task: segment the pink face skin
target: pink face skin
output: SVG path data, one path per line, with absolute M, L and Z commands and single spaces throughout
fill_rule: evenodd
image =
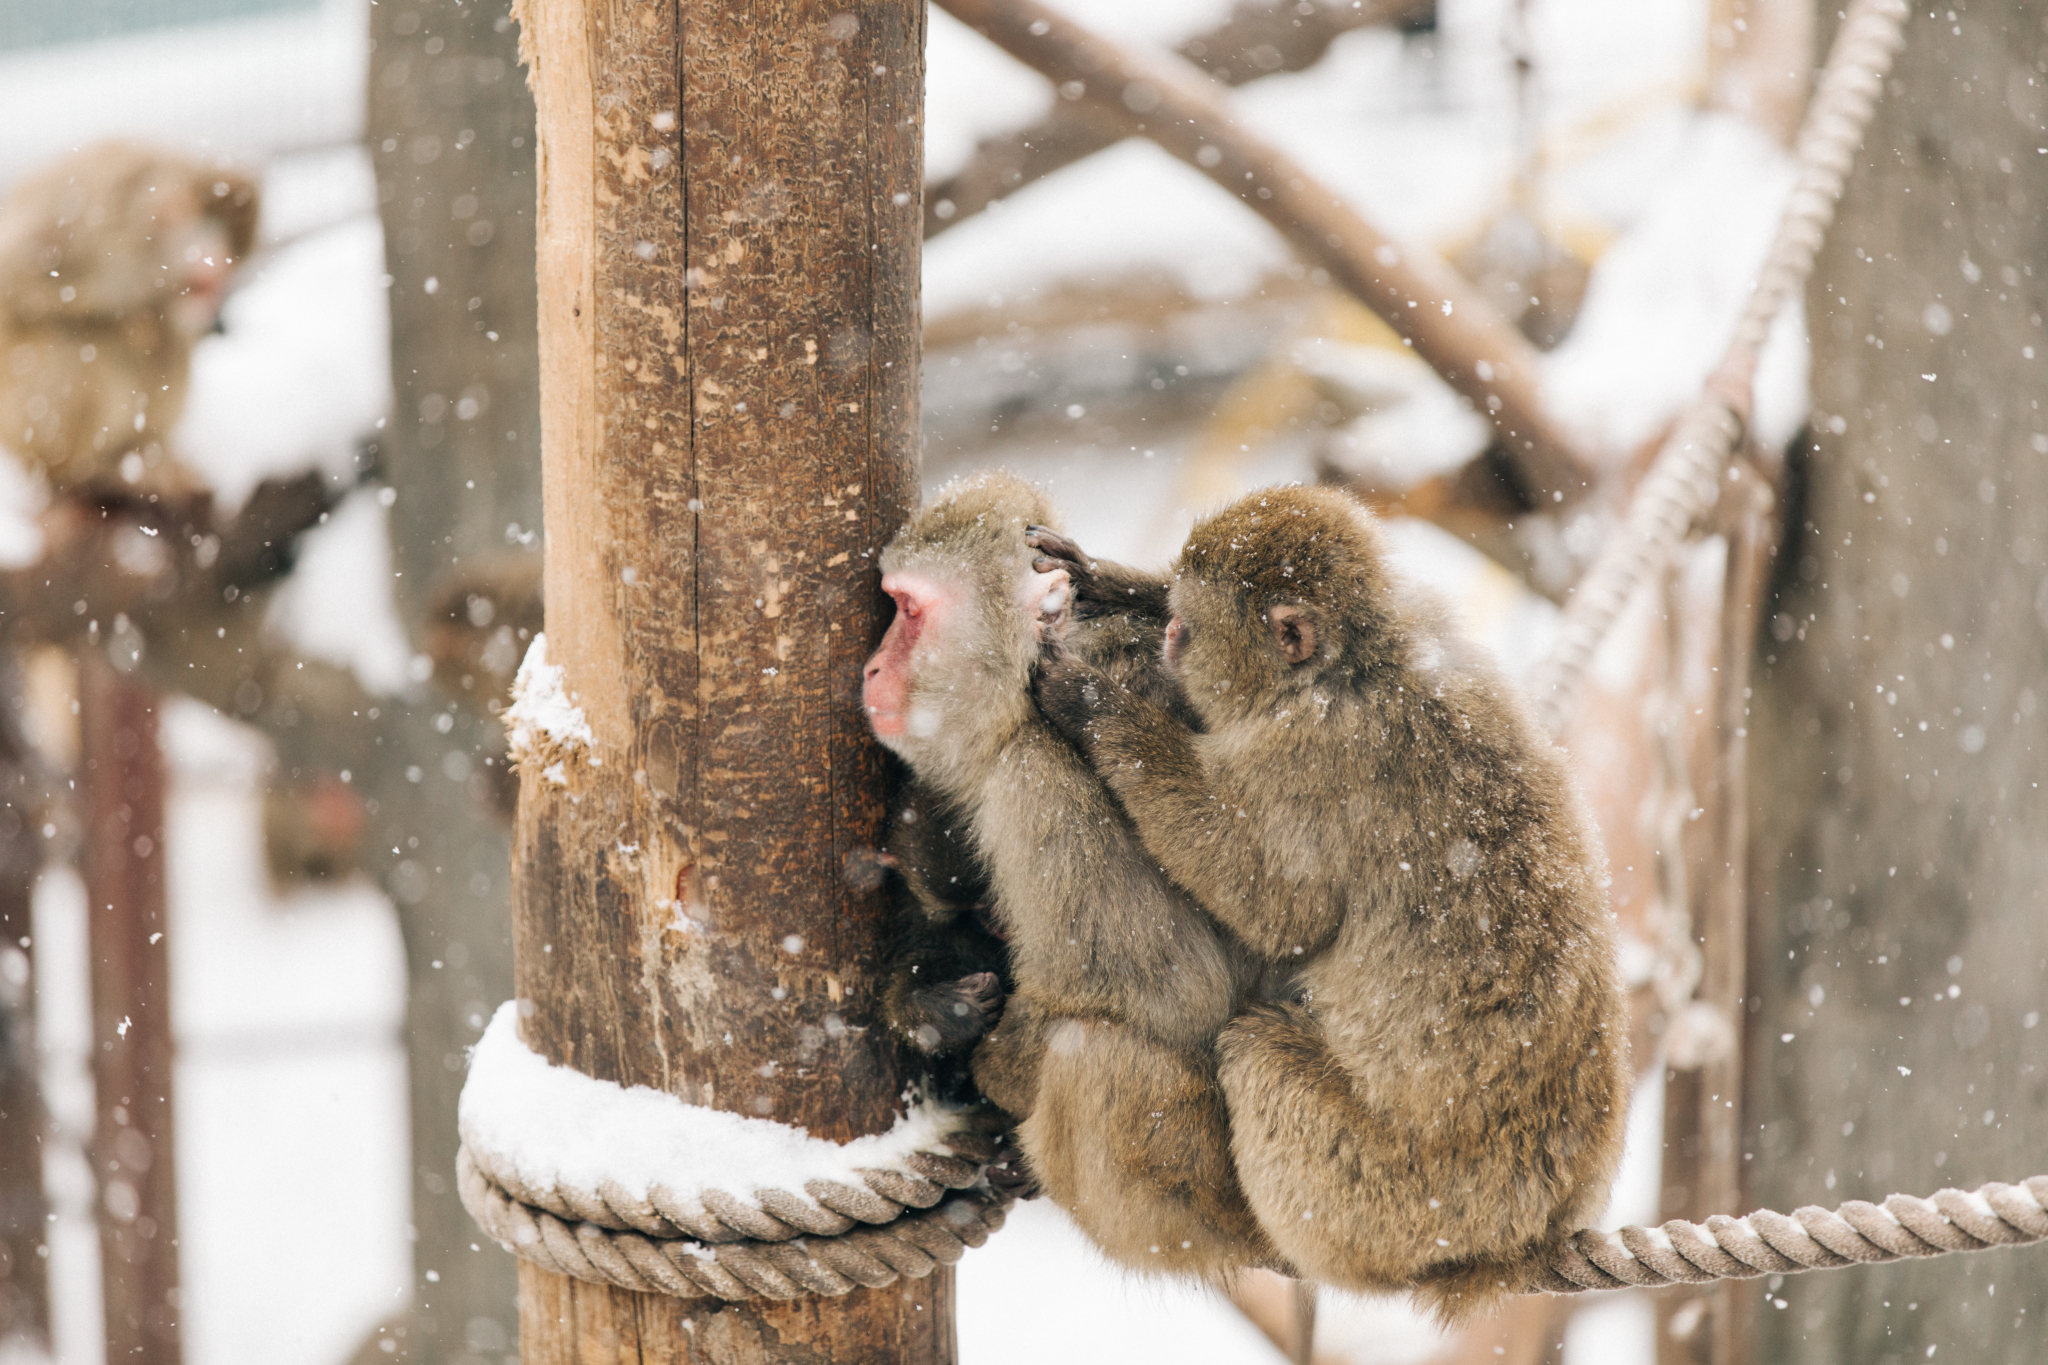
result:
M 197 337 L 211 330 L 221 313 L 233 269 L 226 229 L 213 218 L 202 218 L 181 230 L 173 240 L 174 253 L 184 273 L 185 286 L 175 306 L 178 325 L 189 335 Z
M 864 669 L 863 702 L 874 733 L 884 739 L 900 738 L 907 733 L 912 677 L 918 644 L 927 631 L 938 631 L 958 604 L 959 588 L 915 573 L 899 571 L 885 575 L 880 586 L 895 600 L 897 611 L 883 639 Z M 1021 582 L 1016 604 L 1032 618 L 1035 631 L 1042 632 L 1047 622 L 1057 617 L 1067 606 L 1067 575 L 1063 569 L 1047 573 L 1028 573 Z
M 1184 619 L 1175 614 L 1170 620 L 1166 629 L 1163 648 L 1163 658 L 1166 665 L 1170 670 L 1178 671 L 1181 655 L 1185 647 L 1188 632 Z
M 896 602 L 896 615 L 864 672 L 863 700 L 873 731 L 881 738 L 896 738 L 906 734 L 906 715 L 909 707 L 911 667 L 914 649 L 926 626 L 950 606 L 950 598 L 934 581 L 902 572 L 885 575 L 881 586 Z

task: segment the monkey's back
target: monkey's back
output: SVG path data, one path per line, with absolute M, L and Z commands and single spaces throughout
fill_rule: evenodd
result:
M 1366 1288 L 1403 1264 L 1387 1241 L 1404 1248 L 1410 1275 L 1430 1276 L 1444 1265 L 1528 1255 L 1597 1217 L 1619 1156 L 1628 1088 L 1626 1025 L 1597 839 L 1560 759 L 1482 663 L 1389 672 L 1358 688 L 1323 688 L 1302 706 L 1228 742 L 1201 742 L 1218 798 L 1246 812 L 1236 823 L 1266 853 L 1260 890 L 1278 923 L 1307 938 L 1316 922 L 1334 930 L 1326 944 L 1305 943 L 1300 1026 L 1318 1041 L 1344 1084 L 1313 1122 L 1344 1118 L 1358 1180 L 1382 1183 L 1352 1236 L 1383 1244 L 1353 1252 L 1331 1237 L 1320 1272 L 1338 1282 Z M 1276 1128 L 1267 1147 L 1240 1160 L 1273 1164 L 1267 1184 L 1306 1204 L 1316 1180 L 1277 1150 L 1289 1137 Z M 1409 1178 L 1389 1180 L 1374 1162 L 1397 1161 Z

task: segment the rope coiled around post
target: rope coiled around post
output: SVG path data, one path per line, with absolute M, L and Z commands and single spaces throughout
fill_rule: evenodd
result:
M 808 1181 L 803 1196 L 784 1190 L 758 1190 L 751 1204 L 719 1190 L 702 1193 L 695 1208 L 630 1196 L 618 1189 L 533 1191 L 509 1166 L 463 1146 L 457 1156 L 458 1191 L 473 1220 L 508 1251 L 553 1272 L 625 1289 L 684 1297 L 793 1299 L 807 1294 L 834 1296 L 928 1276 L 937 1265 L 952 1265 L 1001 1226 L 1014 1197 L 982 1184 L 983 1164 L 995 1154 L 995 1138 L 970 1131 L 948 1139 L 949 1152 L 919 1152 L 909 1160 L 915 1172 L 862 1171 L 860 1186 L 825 1180 Z
M 1587 1230 L 1574 1235 L 1529 1290 L 1557 1293 L 1701 1283 L 2023 1245 L 2048 1239 L 2048 1176 L 2034 1176 L 2018 1184 L 1990 1183 L 1970 1192 L 1946 1188 L 1925 1199 L 1895 1193 L 1880 1205 L 1853 1199 L 1832 1210 L 1807 1205 L 1788 1215 L 1764 1210 L 1739 1219 L 1718 1214 L 1701 1225 L 1676 1219 L 1654 1228 L 1627 1227 L 1611 1232 Z
M 1904 0 L 1855 0 L 1844 20 L 1801 127 L 1795 150 L 1797 177 L 1771 246 L 1730 344 L 1699 399 L 1681 416 L 1629 504 L 1625 520 L 1572 593 L 1556 645 L 1538 669 L 1529 689 L 1539 720 L 1553 736 L 1561 730 L 1598 647 L 1638 589 L 1661 568 L 1695 522 L 1713 508 L 1720 495 L 1723 470 L 1746 425 L 1756 362 L 1774 319 L 1810 273 L 1895 53 L 1903 46 Z

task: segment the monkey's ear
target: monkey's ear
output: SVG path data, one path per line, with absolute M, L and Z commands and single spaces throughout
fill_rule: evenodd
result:
M 1267 617 L 1276 649 L 1290 665 L 1297 665 L 1313 657 L 1317 650 L 1319 634 L 1315 613 L 1309 607 L 1292 604 L 1277 604 L 1268 609 Z

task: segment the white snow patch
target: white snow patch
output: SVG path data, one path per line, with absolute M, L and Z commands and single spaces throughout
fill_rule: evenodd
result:
M 1707 114 L 1696 120 L 1673 175 L 1637 224 L 1599 259 L 1592 271 L 1582 308 L 1570 337 L 1545 361 L 1544 390 L 1553 411 L 1599 455 L 1618 464 L 1698 398 L 1704 380 L 1723 353 L 1750 295 L 1795 178 L 1790 157 L 1764 134 L 1734 116 Z M 1782 448 L 1806 416 L 1808 359 L 1803 308 L 1796 294 L 1780 314 L 1761 355 L 1756 381 L 1755 430 L 1760 443 Z
M 1209 1286 L 1131 1274 L 1107 1262 L 1066 1213 L 1044 1198 L 1014 1206 L 1000 1232 L 962 1261 L 957 1271 L 959 1359 L 979 1365 L 1039 1365 L 1043 1362 L 1153 1361 L 1187 1365 L 1277 1365 L 1286 1358 L 1217 1290 Z M 1058 1311 L 1019 1311 L 1023 1304 L 1058 1305 Z M 1374 1355 L 1351 1358 L 1379 1363 L 1393 1357 Z M 1398 1359 L 1421 1360 L 1427 1348 Z M 1319 1313 L 1319 1345 L 1327 1335 Z
M 512 703 L 503 716 L 508 729 L 508 752 L 516 762 L 532 761 L 541 768 L 543 777 L 556 785 L 567 785 L 565 762 L 576 750 L 594 747 L 594 736 L 585 717 L 565 688 L 565 669 L 547 662 L 545 633 L 536 633 L 515 678 Z
M 1565 1327 L 1564 1355 L 1567 1365 L 1616 1365 L 1620 1362 L 1651 1362 L 1657 1355 L 1655 1307 L 1652 1300 L 1637 1293 L 1587 1296 L 1593 1300 L 1575 1311 Z
M 235 509 L 262 479 L 319 468 L 337 481 L 352 476 L 357 442 L 371 434 L 390 408 L 388 316 L 382 283 L 384 266 L 381 225 L 367 215 L 318 232 L 249 267 L 252 277 L 234 291 L 223 310 L 223 333 L 202 339 L 193 354 L 189 403 L 171 439 L 180 457 L 205 477 L 223 508 Z
M 659 1206 L 699 1207 L 702 1194 L 716 1189 L 751 1202 L 756 1190 L 780 1189 L 802 1197 L 806 1182 L 823 1179 L 861 1187 L 860 1170 L 885 1170 L 913 1174 L 907 1159 L 915 1152 L 934 1148 L 958 1128 L 959 1111 L 924 1102 L 910 1107 L 888 1132 L 840 1144 L 809 1136 L 805 1129 L 687 1104 L 675 1096 L 645 1087 L 626 1087 L 550 1063 L 529 1049 L 518 1035 L 516 1002 L 501 1004 L 473 1052 L 457 1115 L 463 1140 L 475 1151 L 491 1153 L 514 1166 L 522 1180 L 536 1189 L 596 1189 L 602 1182 Z
M 46 542 L 39 518 L 51 501 L 46 482 L 4 446 L 0 446 L 0 569 L 28 568 L 42 557 Z
M 332 146 L 361 141 L 368 62 L 368 0 L 322 0 L 304 12 L 181 25 L 109 38 L 0 52 L 0 172 L 0 188 L 40 165 L 105 137 L 131 137 L 248 163 L 294 149 Z M 23 10 L 10 4 L 9 19 Z
M 277 589 L 265 619 L 267 630 L 287 640 L 302 654 L 350 668 L 367 691 L 390 696 L 408 687 L 411 653 L 393 596 L 387 510 L 369 490 L 361 490 L 336 507 L 325 524 L 303 536 L 295 569 Z

